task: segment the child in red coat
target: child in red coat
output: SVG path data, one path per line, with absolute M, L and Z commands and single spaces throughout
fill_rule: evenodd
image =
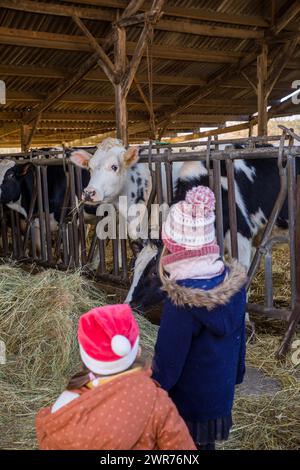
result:
M 72 378 L 67 388 L 56 401 L 53 406 L 40 410 L 36 419 L 37 438 L 40 449 L 51 450 L 116 450 L 152 450 L 156 449 L 167 450 L 193 450 L 195 447 L 184 422 L 166 392 L 151 379 L 151 371 L 145 368 L 138 359 L 139 353 L 139 327 L 128 305 L 111 305 L 100 308 L 95 308 L 81 317 L 79 322 L 78 337 L 81 357 L 84 365 L 84 370 Z

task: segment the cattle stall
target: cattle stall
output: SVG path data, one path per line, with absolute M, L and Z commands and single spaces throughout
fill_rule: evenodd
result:
M 152 189 L 148 204 L 149 209 L 153 202 L 171 204 L 174 196 L 173 169 L 176 162 L 203 161 L 207 170 L 209 185 L 216 195 L 216 237 L 224 255 L 224 224 L 222 206 L 224 202 L 221 192 L 221 162 L 226 164 L 228 210 L 230 234 L 229 256 L 237 259 L 239 247 L 237 217 L 237 196 L 234 169 L 234 161 L 239 160 L 256 160 L 270 158 L 277 159 L 280 188 L 277 197 L 272 203 L 272 209 L 248 271 L 248 289 L 261 262 L 264 259 L 265 275 L 265 304 L 248 304 L 248 310 L 274 318 L 288 320 L 288 326 L 285 337 L 278 354 L 283 354 L 296 327 L 300 290 L 300 281 L 299 252 L 296 248 L 300 235 L 300 225 L 297 213 L 300 200 L 300 182 L 296 172 L 296 159 L 300 157 L 300 146 L 295 145 L 294 139 L 300 139 L 291 129 L 283 128 L 282 135 L 228 140 L 209 139 L 205 141 L 168 145 L 160 145 L 150 142 L 148 146 L 141 146 L 139 161 L 148 163 L 152 180 Z M 0 204 L 0 257 L 63 270 L 81 268 L 84 273 L 97 279 L 128 288 L 130 284 L 130 259 L 132 255 L 127 239 L 118 240 L 118 236 L 111 240 L 98 239 L 95 226 L 99 219 L 95 214 L 92 225 L 84 219 L 84 204 L 80 203 L 83 188 L 82 170 L 74 165 L 69 158 L 70 152 L 65 150 L 58 155 L 58 151 L 48 151 L 47 156 L 43 150 L 12 155 L 4 155 L 5 159 L 14 159 L 18 165 L 32 164 L 34 168 L 34 181 L 31 201 L 26 220 L 16 209 Z M 273 249 L 278 243 L 290 245 L 290 262 L 291 300 L 289 309 L 275 308 L 273 298 L 272 269 L 272 257 Z M 55 231 L 51 231 L 51 218 L 49 210 L 49 193 L 47 174 L 53 166 L 63 168 L 66 184 L 58 225 Z M 288 203 L 288 233 L 283 236 L 272 236 L 272 230 L 287 197 Z M 93 235 L 88 237 L 88 229 L 92 226 Z M 266 142 L 274 144 L 274 147 L 266 147 Z

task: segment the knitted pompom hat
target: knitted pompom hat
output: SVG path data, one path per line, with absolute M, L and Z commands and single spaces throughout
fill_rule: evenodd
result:
M 215 196 L 213 192 L 209 187 L 201 186 L 196 186 L 189 190 L 186 194 L 185 201 L 190 204 L 193 204 L 194 206 L 201 207 L 203 211 L 203 215 L 208 218 L 214 215 L 215 205 Z
M 95 308 L 80 317 L 78 329 L 78 338 L 81 357 L 83 362 L 92 372 L 102 375 L 109 375 L 118 373 L 126 370 L 132 365 L 137 356 L 139 345 L 139 327 L 128 304 L 120 304 L 118 305 L 108 305 L 103 307 Z
M 214 193 L 208 187 L 202 186 L 197 186 L 187 192 L 185 200 L 178 203 L 171 207 L 162 231 L 162 237 L 165 245 L 171 253 L 177 253 L 184 250 L 198 250 L 207 247 L 206 254 L 211 253 L 217 253 L 219 248 L 215 240 L 215 230 L 214 226 L 215 216 L 214 212 L 215 206 L 215 200 Z

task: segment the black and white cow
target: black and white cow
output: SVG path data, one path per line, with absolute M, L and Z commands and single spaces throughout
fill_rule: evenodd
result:
M 75 165 L 90 170 L 90 182 L 83 188 L 82 199 L 86 205 L 97 206 L 102 203 L 111 203 L 124 217 L 127 222 L 127 230 L 129 238 L 135 238 L 136 232 L 136 221 L 126 212 L 122 213 L 125 208 L 119 204 L 119 198 L 123 195 L 126 199 L 128 208 L 135 204 L 140 204 L 146 206 L 151 190 L 151 179 L 148 165 L 144 163 L 138 163 L 139 155 L 138 147 L 131 147 L 126 150 L 121 141 L 113 138 L 107 138 L 98 145 L 97 149 L 93 155 L 84 150 L 76 150 L 71 155 L 71 160 Z
M 249 268 L 251 261 L 253 240 L 259 231 L 266 223 L 270 215 L 280 188 L 280 179 L 276 158 L 263 158 L 259 159 L 234 160 L 236 207 L 237 217 L 238 258 L 240 262 Z M 125 301 L 135 307 L 143 311 L 162 300 L 162 294 L 157 270 L 159 258 L 162 246 L 160 241 L 149 241 L 141 250 L 136 260 L 134 274 L 129 292 Z M 181 167 L 175 184 L 174 203 L 184 199 L 187 191 L 195 186 L 201 185 L 208 186 L 209 182 L 207 171 L 203 162 L 198 161 L 184 162 Z M 230 253 L 230 238 L 228 204 L 228 188 L 225 162 L 221 162 L 221 182 L 223 209 L 223 218 L 225 247 Z M 286 228 L 288 221 L 288 207 L 286 199 L 276 224 Z M 296 159 L 296 172 L 300 175 L 300 159 Z
M 5 159 L 0 161 L 0 202 L 9 208 L 17 212 L 21 215 L 21 226 L 26 226 L 22 222 L 27 219 L 33 195 L 34 187 L 34 165 L 30 162 L 18 165 L 12 160 Z M 58 228 L 67 183 L 64 168 L 60 165 L 50 166 L 47 168 L 47 178 L 49 201 L 50 227 L 51 232 L 55 232 Z M 39 252 L 39 220 L 37 217 L 37 202 L 34 209 L 34 226 L 36 229 L 36 235 L 37 249 Z M 83 172 L 82 177 L 86 185 L 89 179 L 89 172 Z
M 126 150 L 118 139 L 106 139 L 96 148 L 76 148 L 66 152 L 67 157 L 75 164 L 83 168 L 82 175 L 84 210 L 85 221 L 94 222 L 97 206 L 102 203 L 112 203 L 118 208 L 118 196 L 125 196 L 127 200 L 127 206 L 138 203 L 146 205 L 151 189 L 151 181 L 149 169 L 146 164 L 138 164 L 138 147 L 132 147 Z M 30 162 L 19 166 L 13 160 L 0 160 L 0 202 L 21 214 L 22 218 L 27 218 L 34 187 L 34 167 Z M 60 165 L 50 166 L 47 170 L 47 176 L 49 199 L 50 223 L 51 232 L 57 230 L 66 188 L 66 180 L 64 168 Z M 35 151 L 36 156 L 40 155 L 42 149 L 44 157 L 50 156 L 52 151 L 63 150 L 58 148 L 43 148 Z M 128 233 L 131 234 L 130 219 L 125 215 L 128 225 Z M 38 232 L 39 230 L 37 217 L 34 222 Z M 86 150 L 95 151 L 94 155 Z

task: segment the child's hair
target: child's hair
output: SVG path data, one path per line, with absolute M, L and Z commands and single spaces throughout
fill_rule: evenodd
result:
M 165 277 L 165 271 L 162 264 L 162 258 L 166 255 L 170 253 L 167 247 L 164 245 L 160 256 L 158 269 L 159 271 L 159 276 L 161 280 Z
M 91 373 L 98 377 L 100 375 L 95 374 L 83 364 L 81 370 L 73 376 L 71 378 L 68 383 L 67 388 L 69 391 L 82 388 L 91 381 L 90 375 Z M 150 363 L 148 359 L 147 355 L 143 354 L 141 356 L 136 358 L 134 362 L 127 370 L 132 369 L 136 367 L 140 367 L 146 369 L 150 367 Z M 107 376 L 101 376 L 104 377 L 109 377 Z

